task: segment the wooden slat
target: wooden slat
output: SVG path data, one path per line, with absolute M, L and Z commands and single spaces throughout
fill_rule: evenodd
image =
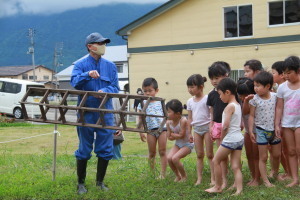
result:
M 102 93 L 89 91 L 67 90 L 54 89 L 34 88 L 30 88 L 23 98 L 22 97 L 21 106 L 24 114 L 25 120 L 30 121 L 49 123 L 56 124 L 61 124 L 79 126 L 110 129 L 127 131 L 140 132 L 149 132 L 146 122 L 146 117 L 156 117 L 163 118 L 163 122 L 160 126 L 160 130 L 162 128 L 166 120 L 166 112 L 164 103 L 164 99 L 157 97 L 150 97 L 139 95 L 122 94 Z M 160 101 L 164 110 L 162 116 L 154 115 L 147 115 L 146 110 L 148 106 L 151 101 Z M 133 128 L 127 127 L 125 117 L 128 115 L 140 116 L 142 120 L 141 122 L 143 123 L 141 127 Z M 142 107 L 142 112 L 138 112 L 126 111 L 126 107 L 130 99 L 138 99 L 142 101 Z M 106 126 L 104 119 L 104 115 L 107 113 L 118 114 L 120 115 L 120 123 L 114 126 Z M 41 119 L 36 119 L 28 117 L 26 105 L 39 106 L 41 114 Z M 99 117 L 96 124 L 90 124 L 84 122 L 84 116 L 85 112 L 99 112 Z M 85 107 L 85 104 L 89 96 L 93 96 L 98 98 L 102 98 L 100 106 L 96 108 Z M 122 107 L 118 110 L 114 110 L 105 108 L 105 105 L 110 98 L 118 98 Z M 67 104 L 67 99 L 70 94 L 74 95 L 74 94 L 82 96 L 81 100 L 78 106 L 71 106 Z M 62 99 L 59 105 L 51 105 L 48 100 L 48 96 L 50 93 L 54 93 L 62 95 Z M 26 102 L 28 97 L 31 92 L 39 92 L 43 94 L 43 96 L 40 102 Z M 75 122 L 67 121 L 65 116 L 68 110 L 76 110 L 79 116 Z M 58 120 L 51 120 L 47 118 L 47 114 L 50 109 L 58 109 L 60 113 L 60 116 Z M 121 125 L 122 123 L 122 127 L 118 127 Z M 143 101 L 146 100 L 145 104 Z

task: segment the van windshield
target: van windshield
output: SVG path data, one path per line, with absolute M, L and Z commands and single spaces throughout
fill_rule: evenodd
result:
M 29 95 L 30 96 L 43 96 L 44 95 L 44 91 L 31 91 Z M 30 87 L 34 88 L 32 87 L 39 88 L 46 88 L 42 85 L 27 85 L 27 86 L 26 90 L 27 92 Z

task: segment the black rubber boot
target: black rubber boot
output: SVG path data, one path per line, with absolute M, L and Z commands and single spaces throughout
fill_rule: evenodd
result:
M 86 174 L 87 160 L 77 160 L 77 173 L 78 179 L 77 192 L 78 194 L 82 194 L 87 193 L 87 189 L 86 189 L 84 184 L 85 182 Z
M 103 182 L 106 172 L 107 167 L 109 162 L 109 160 L 106 160 L 100 157 L 98 157 L 97 171 L 96 180 L 96 186 L 100 186 L 98 187 L 102 190 L 106 190 L 105 191 L 109 190 L 108 187 L 105 186 Z

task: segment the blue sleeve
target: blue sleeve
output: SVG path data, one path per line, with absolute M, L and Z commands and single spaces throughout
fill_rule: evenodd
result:
M 79 65 L 77 65 L 75 64 L 73 69 L 70 84 L 71 82 L 72 87 L 76 88 L 74 89 L 82 90 L 84 85 L 86 81 L 91 80 L 91 77 L 89 75 L 89 71 L 85 72 L 84 72 L 82 67 Z

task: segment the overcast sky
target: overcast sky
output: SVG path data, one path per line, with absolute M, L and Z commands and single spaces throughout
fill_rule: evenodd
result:
M 11 16 L 17 14 L 49 14 L 58 13 L 70 10 L 81 8 L 93 7 L 98 6 L 102 4 L 117 3 L 137 3 L 141 4 L 150 3 L 164 3 L 169 0 L 0 0 L 0 17 L 7 16 Z

